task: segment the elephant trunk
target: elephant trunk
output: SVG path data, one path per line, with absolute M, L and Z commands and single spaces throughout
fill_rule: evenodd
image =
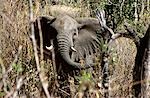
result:
M 70 42 L 71 43 L 69 36 L 65 34 L 58 34 L 57 36 L 58 46 L 58 50 L 60 53 L 60 54 L 67 64 L 68 64 L 76 68 L 81 68 L 83 67 L 79 64 L 81 63 L 77 63 L 72 60 L 71 59 L 69 53 L 71 46 Z

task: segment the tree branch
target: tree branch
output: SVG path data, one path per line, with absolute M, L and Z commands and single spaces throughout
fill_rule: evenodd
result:
M 97 10 L 96 11 L 96 15 L 99 21 L 101 26 L 106 30 L 107 30 L 112 34 L 110 35 L 114 35 L 114 34 L 113 30 L 106 25 L 105 12 L 104 10 L 99 10 L 101 11 Z
M 30 12 L 29 13 L 30 21 L 31 33 L 32 33 L 31 37 L 33 44 L 35 58 L 36 62 L 36 66 L 39 73 L 40 80 L 44 89 L 45 93 L 47 97 L 48 98 L 50 98 L 50 95 L 48 91 L 48 81 L 46 81 L 44 73 L 41 71 L 39 59 L 38 54 L 36 42 L 35 37 L 34 31 L 35 33 L 34 28 L 34 26 L 33 21 L 34 23 L 33 16 L 33 9 L 32 11 L 33 5 L 32 7 L 33 3 L 32 5 L 32 0 L 29 0 L 29 6 L 30 10 L 29 8 Z M 40 48 L 41 52 L 42 55 L 43 51 L 42 52 L 43 49 L 41 49 L 42 48 L 44 48 L 42 46 L 42 44 Z M 40 34 L 40 39 L 42 37 Z M 44 58 L 42 57 L 41 57 L 42 59 Z M 39 25 L 38 26 L 39 28 Z
M 128 24 L 126 22 L 124 26 L 128 33 L 123 35 L 126 37 L 130 37 L 129 38 L 133 39 L 134 42 L 137 48 L 140 44 L 140 39 L 138 35 L 137 34 L 134 29 L 130 28 Z

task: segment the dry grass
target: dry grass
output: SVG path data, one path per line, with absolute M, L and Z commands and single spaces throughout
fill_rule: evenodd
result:
M 0 97 L 10 97 L 14 96 L 14 92 L 18 90 L 16 88 L 19 79 L 23 79 L 23 83 L 18 91 L 17 96 L 23 98 L 21 97 L 30 98 L 28 97 L 37 98 L 45 98 L 45 95 L 43 91 L 35 64 L 34 54 L 33 49 L 32 42 L 30 38 L 29 25 L 29 7 L 27 1 L 19 0 L 6 0 L 2 2 L 1 1 L 0 20 L 0 76 L 0 80 L 3 80 L 4 76 L 3 72 L 5 68 L 6 73 L 4 82 L 0 81 Z M 135 46 L 131 40 L 122 38 L 123 39 L 118 39 L 118 43 L 113 45 L 114 49 L 112 53 L 111 51 L 113 57 L 111 57 L 112 61 L 113 61 L 110 66 L 110 74 L 111 74 L 109 78 L 111 82 L 110 83 L 110 93 L 112 97 L 129 97 L 131 88 L 130 87 L 132 80 L 132 70 L 134 62 L 135 52 Z M 60 84 L 54 83 L 54 71 L 51 63 L 51 59 L 46 61 L 45 60 L 43 65 L 45 74 L 48 78 L 49 85 L 49 89 L 51 96 L 61 98 L 69 96 L 78 98 L 82 98 L 86 95 L 87 97 L 94 98 L 101 98 L 104 92 L 101 86 L 101 74 L 102 76 L 101 70 L 99 67 L 92 71 L 92 74 L 84 72 L 81 77 L 77 76 L 78 77 L 69 77 L 68 80 L 69 81 L 68 85 L 63 86 L 63 88 L 59 88 Z M 41 8 L 42 5 L 37 0 L 34 4 L 34 19 L 40 15 L 49 15 L 54 14 L 48 9 L 52 8 L 46 5 L 44 9 Z M 80 14 L 79 12 L 79 16 L 89 16 L 89 12 L 83 15 L 83 11 L 82 9 Z M 70 89 L 71 93 L 69 94 L 65 91 L 65 87 Z M 79 82 L 77 85 L 75 82 L 77 79 Z M 17 54 L 17 61 L 14 61 Z M 65 96 L 57 95 L 61 93 Z M 21 50 L 17 50 L 21 46 Z M 86 93 L 86 88 L 88 90 Z
M 131 98 L 131 90 L 132 78 L 132 74 L 133 70 L 132 70 L 134 66 L 134 62 L 136 54 L 136 47 L 134 43 L 131 39 L 124 38 L 120 38 L 118 39 L 112 44 L 111 45 L 112 53 L 111 51 L 110 55 L 111 53 L 112 65 L 110 65 L 110 84 L 112 91 L 112 96 L 120 96 L 129 97 L 129 94 Z

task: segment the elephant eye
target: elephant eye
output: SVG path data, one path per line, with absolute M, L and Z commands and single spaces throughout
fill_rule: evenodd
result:
M 78 31 L 78 29 L 73 29 L 72 32 L 74 34 L 76 34 Z
M 73 40 L 75 40 L 77 38 L 78 34 L 77 35 L 78 31 L 77 30 L 73 32 Z
M 76 28 L 79 30 L 81 30 L 81 27 Z
M 78 34 L 76 32 L 72 35 L 76 36 Z

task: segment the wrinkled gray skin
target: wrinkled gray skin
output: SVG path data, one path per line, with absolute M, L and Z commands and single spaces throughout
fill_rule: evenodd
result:
M 58 50 L 63 59 L 70 65 L 75 67 L 76 68 L 81 68 L 90 67 L 88 66 L 93 64 L 84 65 L 86 66 L 81 66 L 81 64 L 77 62 L 75 62 L 81 58 L 87 57 L 91 57 L 89 55 L 93 54 L 94 51 L 99 48 L 99 39 L 98 35 L 95 31 L 100 28 L 98 20 L 94 18 L 82 18 L 74 19 L 71 17 L 67 15 L 61 15 L 55 18 L 50 17 L 46 17 L 44 16 L 40 18 L 43 19 L 43 29 L 42 33 L 46 34 L 53 35 L 54 32 L 50 31 L 47 29 L 48 25 L 56 29 L 57 33 L 56 37 L 54 38 L 52 38 L 52 35 L 49 40 L 54 39 L 57 39 L 58 45 Z M 76 50 L 76 52 L 71 50 L 71 47 L 74 47 Z M 71 52 L 71 56 L 69 53 Z M 47 21 L 46 23 L 44 22 Z M 90 61 L 89 59 L 88 61 Z
M 52 25 L 57 31 L 58 33 L 57 37 L 58 45 L 58 49 L 62 57 L 68 64 L 78 68 L 81 68 L 80 63 L 77 63 L 71 60 L 69 53 L 71 47 L 74 46 L 73 43 L 73 39 L 74 35 L 78 35 L 78 31 L 77 27 L 78 29 L 80 25 L 72 18 L 66 15 L 62 16 L 59 16 L 55 19 L 57 20 L 53 22 Z
M 58 49 L 62 57 L 68 64 L 78 68 L 82 68 L 83 67 L 79 63 L 72 61 L 75 60 L 77 58 L 83 57 L 85 53 L 85 55 L 92 54 L 93 52 L 92 48 L 96 48 L 99 46 L 96 43 L 98 43 L 97 34 L 96 36 L 95 31 L 92 31 L 98 27 L 99 29 L 99 25 L 98 21 L 94 22 L 94 24 L 92 20 L 84 19 L 78 19 L 76 20 L 70 17 L 71 16 L 64 15 L 60 15 L 62 16 L 58 16 L 54 22 L 53 21 L 52 26 L 56 29 L 58 33 L 57 37 L 58 45 Z M 69 52 L 71 48 L 72 47 L 76 47 L 74 48 L 78 51 L 72 53 L 72 60 L 70 57 Z M 80 30 L 83 26 L 87 25 L 85 26 L 87 26 L 85 30 L 84 28 Z M 79 35 L 80 31 L 82 33 Z M 94 42 L 93 40 L 95 40 L 95 43 Z M 84 67 L 87 66 L 86 64 Z

